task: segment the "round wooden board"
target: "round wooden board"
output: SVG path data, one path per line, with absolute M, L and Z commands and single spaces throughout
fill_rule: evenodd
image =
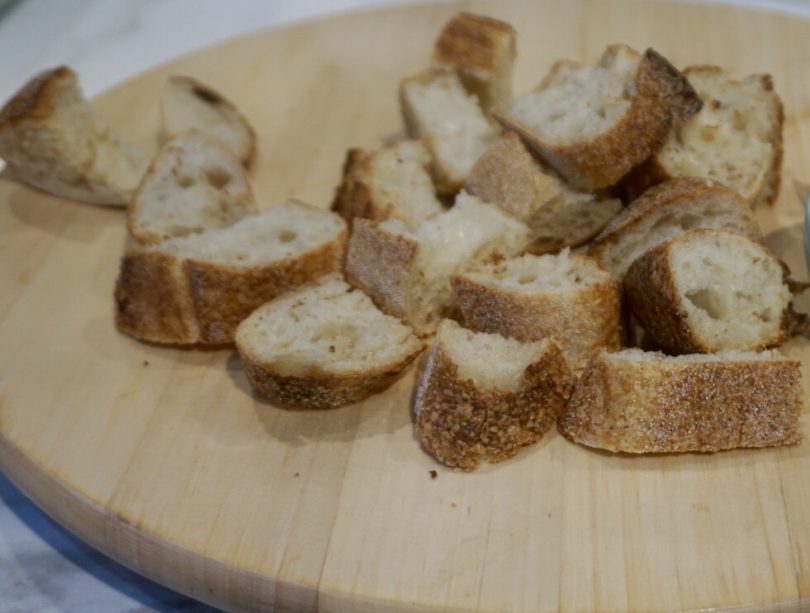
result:
M 140 344 L 114 330 L 112 291 L 125 236 L 123 212 L 61 201 L 3 181 L 0 186 L 0 467 L 48 513 L 97 548 L 151 578 L 204 601 L 229 609 L 415 610 L 647 610 L 776 605 L 796 609 L 810 605 L 810 443 L 785 449 L 633 458 L 595 452 L 570 444 L 554 432 L 509 462 L 460 475 L 435 464 L 415 443 L 410 416 L 412 374 L 365 403 L 332 411 L 300 412 L 278 409 L 252 395 L 237 357 L 231 350 L 176 350 Z M 445 4 L 354 14 L 256 35 L 193 55 L 126 83 L 102 97 L 97 105 L 115 126 L 151 150 L 155 147 L 158 95 L 168 74 L 191 73 L 226 93 L 252 118 L 260 137 L 260 155 L 253 172 L 256 193 L 265 204 L 293 196 L 327 207 L 348 146 L 372 145 L 401 131 L 396 98 L 398 80 L 425 67 L 439 26 L 461 7 Z M 802 212 L 792 182 L 810 175 L 810 23 L 782 16 L 707 6 L 548 0 L 544 2 L 465 3 L 463 7 L 506 19 L 520 30 L 516 92 L 533 87 L 556 57 L 593 60 L 608 42 L 625 41 L 641 49 L 654 46 L 678 65 L 717 62 L 739 75 L 770 71 L 786 106 L 784 186 L 776 208 L 759 212 L 771 246 L 804 279 L 807 273 L 802 257 Z M 810 345 L 796 338 L 785 351 L 810 363 Z

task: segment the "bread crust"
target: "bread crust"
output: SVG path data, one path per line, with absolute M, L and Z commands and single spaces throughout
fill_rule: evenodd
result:
M 6 129 L 24 121 L 40 122 L 49 119 L 54 112 L 55 99 L 61 80 L 75 83 L 77 78 L 75 72 L 66 66 L 62 65 L 53 69 L 43 71 L 35 76 L 22 87 L 0 110 L 0 130 Z
M 798 444 L 801 440 L 799 417 L 803 409 L 800 362 L 794 360 L 724 361 L 675 363 L 659 354 L 660 360 L 652 362 L 609 361 L 604 352 L 594 358 L 579 381 L 565 412 L 558 422 L 559 431 L 572 442 L 616 452 L 634 453 L 711 452 L 742 447 L 752 448 Z
M 550 340 L 548 350 L 525 370 L 521 387 L 515 391 L 480 389 L 473 381 L 459 377 L 458 368 L 438 340 L 431 351 L 417 391 L 416 402 L 416 435 L 425 450 L 443 464 L 466 471 L 475 470 L 482 461 L 499 462 L 514 456 L 521 448 L 539 441 L 564 409 L 573 387 L 573 378 L 557 343 Z
M 369 161 L 364 151 L 359 148 L 350 148 L 346 154 L 342 171 L 342 180 L 336 192 L 330 209 L 338 214 L 351 224 L 356 217 L 374 220 L 384 220 L 387 216 L 374 203 L 371 192 L 366 182 L 359 177 L 370 170 Z
M 494 112 L 494 117 L 506 128 L 516 131 L 528 146 L 558 172 L 576 189 L 590 191 L 608 188 L 615 184 L 634 167 L 641 163 L 662 146 L 673 124 L 687 120 L 701 108 L 702 103 L 683 75 L 655 50 L 648 48 L 640 60 L 636 76 L 636 92 L 629 107 L 620 119 L 608 130 L 586 141 L 557 145 L 544 141 L 503 112 Z M 607 51 L 611 53 L 621 46 L 615 46 Z

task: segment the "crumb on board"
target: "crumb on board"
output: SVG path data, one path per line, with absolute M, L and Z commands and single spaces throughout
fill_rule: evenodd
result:
M 430 470 L 429 473 L 431 479 L 436 479 L 438 475 L 438 474 L 436 470 Z
M 144 360 L 143 362 L 143 366 L 145 366 L 145 367 L 150 365 L 149 361 L 148 360 Z
M 298 478 L 300 475 L 300 473 L 299 472 L 295 472 L 293 475 L 294 478 Z

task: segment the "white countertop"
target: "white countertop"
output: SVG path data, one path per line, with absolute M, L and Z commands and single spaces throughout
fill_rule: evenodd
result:
M 90 97 L 129 77 L 188 52 L 253 31 L 327 14 L 371 6 L 397 4 L 400 0 L 168 0 L 18 0 L 0 13 L 0 100 L 5 100 L 36 71 L 63 63 L 77 70 L 84 90 Z M 22 611 L 203 611 L 209 608 L 140 578 L 81 543 L 44 516 L 0 474 L 0 613 Z M 810 0 L 716 0 L 726 4 L 741 4 L 810 17 Z

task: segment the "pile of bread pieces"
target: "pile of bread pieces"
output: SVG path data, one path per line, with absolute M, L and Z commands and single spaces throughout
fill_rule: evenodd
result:
M 349 149 L 331 211 L 293 200 L 260 209 L 251 190 L 248 170 L 256 152 L 256 135 L 243 115 L 220 94 L 191 77 L 171 77 L 161 104 L 163 145 L 152 160 L 115 133 L 82 97 L 74 72 L 64 67 L 34 77 L 0 112 L 0 153 L 12 178 L 65 198 L 127 207 L 128 240 L 115 290 L 115 325 L 139 341 L 171 345 L 236 345 L 252 387 L 278 404 L 313 409 L 340 407 L 384 390 L 419 356 L 414 410 L 416 438 L 441 463 L 463 470 L 502 460 L 540 439 L 555 423 L 566 438 L 587 446 L 627 453 L 707 451 L 799 443 L 803 399 L 799 363 L 773 349 L 807 328 L 807 317 L 793 312 L 792 295 L 801 288 L 766 245 L 752 209 L 773 204 L 779 191 L 784 112 L 767 74 L 738 80 L 714 65 L 677 69 L 659 53 L 612 44 L 593 65 L 564 60 L 556 62 L 534 91 L 512 97 L 516 34 L 512 25 L 487 17 L 462 12 L 443 25 L 429 67 L 401 82 L 399 96 L 407 137 L 372 149 Z

